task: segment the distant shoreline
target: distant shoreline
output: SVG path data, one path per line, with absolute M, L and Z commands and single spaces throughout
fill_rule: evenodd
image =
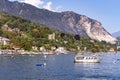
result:
M 49 54 L 47 55 L 54 54 L 66 54 L 77 53 L 75 52 L 68 51 L 66 52 L 61 52 L 49 51 L 42 51 L 44 52 L 35 51 L 37 52 L 33 51 L 27 51 L 17 50 L 19 51 L 15 50 L 0 50 L 0 54 L 47 54 L 45 55 Z

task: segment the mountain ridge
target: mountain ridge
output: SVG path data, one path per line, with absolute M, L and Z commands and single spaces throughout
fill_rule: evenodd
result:
M 90 38 L 100 41 L 112 42 L 116 40 L 116 39 L 112 37 L 112 35 L 105 30 L 100 22 L 96 20 L 90 18 L 84 15 L 82 15 L 75 13 L 71 11 L 67 11 L 59 13 L 58 12 L 54 12 L 43 9 L 40 9 L 28 4 L 24 3 L 20 3 L 16 1 L 15 2 L 11 2 L 7 0 L 1 0 L 0 7 L 0 11 L 6 12 L 10 14 L 24 18 L 32 21 L 35 22 L 42 24 L 44 24 L 50 27 L 50 28 L 54 28 L 66 33 L 74 34 L 78 34 L 83 37 Z
M 119 37 L 120 39 L 120 31 L 119 31 L 112 33 L 112 36 L 117 37 L 115 38 Z

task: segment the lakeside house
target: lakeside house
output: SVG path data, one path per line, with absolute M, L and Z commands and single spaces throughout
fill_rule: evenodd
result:
M 110 48 L 109 50 L 110 52 L 114 52 L 115 51 L 114 48 Z
M 55 39 L 55 33 L 51 34 L 49 34 L 48 37 L 49 40 L 51 40 Z
M 11 48 L 14 50 L 19 50 L 22 49 L 18 46 L 15 45 Z
M 43 46 L 41 46 L 40 49 L 41 53 L 42 52 L 46 51 L 45 47 Z
M 64 47 L 59 47 L 54 51 L 58 53 L 62 53 L 66 54 L 67 52 L 66 48 Z
M 13 31 L 20 32 L 20 29 L 18 28 L 12 28 L 14 29 L 10 28 L 10 25 L 9 27 L 6 23 L 5 25 L 3 25 L 1 29 L 8 30 L 6 31 L 11 31 L 12 32 Z
M 0 37 L 0 45 L 9 45 L 10 43 L 10 39 L 2 37 Z
M 12 31 L 12 29 L 6 24 L 4 25 L 3 25 L 1 29 L 7 30 L 8 31 Z
M 32 46 L 32 50 L 38 51 L 38 48 L 36 46 Z
M 56 50 L 56 47 L 55 46 L 51 46 L 51 50 L 54 51 Z

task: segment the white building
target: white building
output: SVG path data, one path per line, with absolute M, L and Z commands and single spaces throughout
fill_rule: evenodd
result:
M 55 33 L 51 34 L 49 34 L 48 37 L 49 40 L 51 40 L 55 39 Z
M 8 38 L 0 37 L 0 45 L 9 45 L 10 41 Z
M 66 53 L 68 52 L 65 47 L 58 47 L 55 52 L 60 53 L 68 54 Z
M 43 46 L 42 46 L 40 47 L 40 51 L 44 51 L 42 52 L 46 51 L 45 47 Z
M 53 50 L 56 50 L 56 48 L 57 47 L 53 46 L 52 45 L 51 50 L 55 51 Z
M 36 51 L 39 49 L 35 46 L 32 46 L 32 49 Z

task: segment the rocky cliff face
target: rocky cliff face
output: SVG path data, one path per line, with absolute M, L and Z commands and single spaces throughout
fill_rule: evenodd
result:
M 96 40 L 103 41 L 101 40 L 105 41 L 110 42 L 117 40 L 114 38 L 103 28 L 101 23 L 96 20 L 86 17 L 88 16 L 80 15 L 79 14 L 69 11 L 63 12 L 61 13 L 53 12 L 43 9 L 39 9 L 35 7 L 28 4 L 15 2 L 10 2 L 7 0 L 0 0 L 0 11 L 2 12 L 6 12 L 13 15 L 18 16 L 23 18 L 28 19 L 34 22 L 37 22 L 41 24 L 44 24 L 52 28 L 54 28 L 60 30 L 60 31 L 72 34 L 79 34 L 79 35 L 87 38 L 89 37 Z

